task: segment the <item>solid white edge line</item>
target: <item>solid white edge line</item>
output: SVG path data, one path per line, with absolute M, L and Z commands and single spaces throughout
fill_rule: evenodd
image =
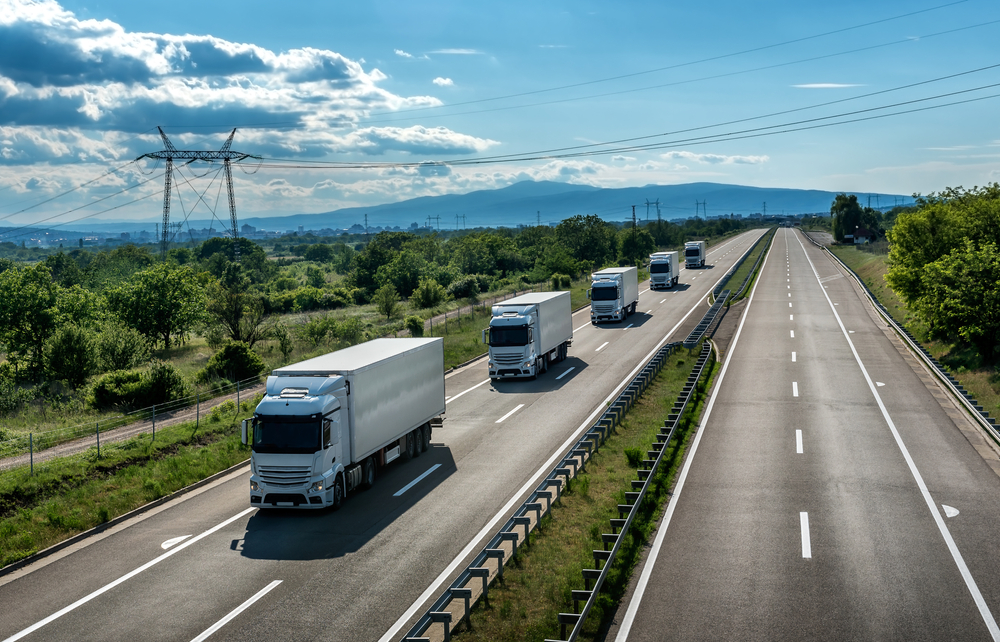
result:
M 994 641 L 1000 641 L 1000 630 L 958 548 L 941 514 L 886 408 L 849 335 L 826 290 L 821 288 L 863 375 L 890 430 L 945 542 L 963 578 Z M 820 286 L 821 284 L 818 273 L 801 240 L 796 236 Z
M 802 429 L 796 429 L 796 450 L 797 454 L 803 454 L 803 444 Z
M 717 379 L 714 384 L 714 389 L 706 406 L 702 421 L 699 424 L 694 438 L 688 450 L 685 461 L 650 551 L 637 583 L 632 599 L 629 604 L 614 642 L 626 642 L 661 547 L 693 461 L 705 427 L 709 419 L 723 381 L 751 307 L 756 290 L 762 279 L 758 276 L 752 289 L 728 354 Z M 769 250 L 760 269 L 761 275 L 769 257 Z
M 258 510 L 254 507 L 250 507 L 230 518 L 194 537 L 180 544 L 134 570 L 82 598 L 31 626 L 7 638 L 2 642 L 13 642 L 24 637 L 103 594 L 162 561 L 221 529 L 249 513 Z
M 481 540 L 493 530 L 498 522 L 514 507 L 522 496 L 538 484 L 537 480 L 551 469 L 553 465 L 584 431 L 591 428 L 595 419 L 626 385 L 630 382 L 646 363 L 701 304 L 700 297 L 684 316 L 664 336 L 653 348 L 592 412 L 574 433 L 570 435 L 537 471 L 481 529 L 438 576 L 383 635 L 378 642 L 391 642 L 401 629 L 432 596 L 461 563 L 475 550 Z M 751 301 L 756 287 L 756 282 L 750 297 Z M 726 276 L 722 275 L 712 288 Z M 733 344 L 739 335 L 738 331 Z
M 610 343 L 606 341 L 607 342 L 605 342 L 594 351 L 599 351 L 605 347 Z
M 573 366 L 568 369 L 557 377 L 556 378 L 557 381 L 560 380 L 569 374 L 574 370 L 575 370 L 575 366 Z
M 524 407 L 525 404 L 520 404 L 497 420 L 494 422 L 497 424 L 501 423 L 519 410 Z
M 440 463 L 434 465 L 398 491 L 392 496 L 396 497 L 400 496 L 424 479 L 442 465 Z
M 804 559 L 812 559 L 811 548 L 811 543 L 809 527 L 808 512 L 800 512 L 800 526 L 801 534 L 802 556 Z
M 457 394 L 450 398 L 446 399 L 446 404 L 454 401 L 471 391 L 487 383 L 489 383 L 490 379 L 487 379 Z
M 282 580 L 275 580 L 262 589 L 257 593 L 201 634 L 192 640 L 192 642 L 202 642 L 256 602 L 277 586 L 282 583 Z

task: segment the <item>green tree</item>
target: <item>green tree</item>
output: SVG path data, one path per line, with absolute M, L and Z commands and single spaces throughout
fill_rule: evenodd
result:
M 155 263 L 155 259 L 146 247 L 140 248 L 132 244 L 128 244 L 109 251 L 101 251 L 91 259 L 85 268 L 86 282 L 87 287 L 96 291 L 101 291 L 118 286 L 131 278 L 134 274 L 150 267 Z M 87 253 L 79 249 L 70 254 L 79 253 Z
M 602 265 L 614 259 L 617 253 L 616 232 L 614 226 L 605 222 L 595 214 L 585 215 L 578 215 L 567 218 L 558 224 L 556 228 L 556 237 L 559 243 L 568 249 L 576 260 L 588 260 L 597 265 Z
M 620 256 L 630 264 L 635 265 L 644 258 L 649 256 L 656 248 L 656 243 L 653 237 L 645 228 L 625 228 L 618 233 L 618 242 L 620 250 Z
M 369 300 L 380 285 L 377 281 L 376 276 L 379 267 L 388 264 L 401 249 L 404 243 L 416 237 L 412 234 L 404 232 L 379 232 L 368 244 L 363 250 L 354 257 L 354 266 L 349 275 L 348 280 L 351 286 L 362 290 L 365 300 Z
M 149 340 L 136 330 L 113 318 L 102 325 L 96 336 L 96 343 L 101 371 L 127 370 L 147 363 L 151 356 L 151 348 Z
M 404 249 L 395 255 L 390 262 L 379 267 L 376 272 L 376 281 L 380 286 L 392 285 L 400 296 L 408 299 L 418 286 L 421 276 L 427 271 L 427 261 L 418 253 L 408 249 Z
M 395 289 L 392 285 L 388 284 L 379 288 L 372 299 L 378 312 L 383 315 L 389 320 L 396 314 L 399 308 L 399 296 Z
M 170 348 L 172 339 L 186 336 L 202 318 L 205 310 L 205 297 L 194 272 L 189 266 L 176 266 L 169 263 L 161 263 L 136 274 L 132 279 L 108 292 L 108 307 L 124 322 L 137 330 L 152 341 L 154 345 L 162 343 L 165 348 Z
M 326 285 L 325 275 L 322 270 L 314 266 L 308 266 L 306 270 L 306 281 L 308 286 L 320 289 L 324 288 Z
M 47 257 L 43 262 L 50 270 L 53 280 L 57 282 L 60 286 L 64 288 L 84 283 L 85 276 L 76 261 L 62 252 L 58 252 Z
M 44 345 L 57 327 L 58 315 L 57 303 L 59 287 L 52 279 L 48 268 L 42 264 L 27 267 L 10 269 L 0 272 L 0 340 L 6 347 L 8 358 L 16 366 L 24 362 L 31 375 L 40 375 L 44 367 Z
M 425 278 L 420 281 L 419 287 L 412 293 L 410 301 L 413 305 L 419 308 L 431 308 L 443 302 L 447 295 L 444 287 L 432 279 Z
M 251 348 L 268 335 L 269 330 L 266 323 L 263 297 L 250 289 L 250 278 L 244 274 L 242 266 L 229 261 L 220 279 L 209 283 L 206 289 L 206 314 L 222 328 L 228 337 L 237 342 L 245 342 Z
M 91 330 L 72 324 L 67 324 L 59 327 L 47 341 L 45 348 L 45 370 L 50 380 L 60 380 L 67 381 L 75 388 L 83 384 L 87 378 L 96 372 L 100 362 L 96 338 Z
M 303 255 L 306 260 L 322 263 L 328 263 L 334 260 L 335 254 L 333 248 L 329 245 L 321 243 L 317 243 L 308 247 L 305 251 Z
M 845 235 L 851 234 L 852 238 L 856 228 L 862 224 L 863 211 L 855 194 L 847 195 L 842 193 L 837 195 L 831 206 L 831 215 L 833 219 L 833 228 L 835 240 L 839 242 L 843 242 Z

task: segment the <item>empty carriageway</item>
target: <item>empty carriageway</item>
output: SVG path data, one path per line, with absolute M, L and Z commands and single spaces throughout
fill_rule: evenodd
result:
M 956 425 L 948 400 L 922 382 L 851 281 L 824 252 L 805 241 L 797 230 L 782 229 L 776 234 L 647 560 L 610 636 L 617 640 L 780 639 L 997 640 L 995 616 L 1000 606 L 1000 549 L 992 540 L 1000 510 L 1000 480 Z
M 574 315 L 575 340 L 569 358 L 536 380 L 489 383 L 484 359 L 447 375 L 447 414 L 443 427 L 435 429 L 430 450 L 415 459 L 386 467 L 372 490 L 350 495 L 340 512 L 264 511 L 249 508 L 246 468 L 37 564 L 0 579 L 0 639 L 51 640 L 143 639 L 153 640 L 324 639 L 376 640 L 408 627 L 438 588 L 448 584 L 550 467 L 551 463 L 651 350 L 687 315 L 700 316 L 712 286 L 763 231 L 753 230 L 709 250 L 714 269 L 697 271 L 701 278 L 673 291 L 650 292 L 641 284 L 638 312 L 620 324 L 591 326 L 587 310 Z

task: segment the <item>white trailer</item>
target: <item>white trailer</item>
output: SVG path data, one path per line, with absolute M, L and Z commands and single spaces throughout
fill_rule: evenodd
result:
M 445 411 L 443 339 L 437 338 L 378 339 L 274 370 L 268 378 L 266 394 L 256 408 L 253 418 L 242 422 L 242 440 L 252 445 L 250 491 L 250 504 L 259 507 L 338 508 L 349 490 L 371 487 L 379 468 L 395 460 L 413 458 L 429 448 L 432 426 L 438 424 Z
M 707 245 L 705 241 L 689 241 L 685 243 L 685 262 L 687 268 L 701 267 L 705 267 L 707 252 Z
M 679 277 L 678 252 L 673 251 L 669 252 L 658 252 L 650 255 L 649 260 L 650 282 L 650 288 L 655 289 L 664 288 L 669 289 L 678 283 Z
M 489 346 L 489 375 L 491 379 L 526 377 L 533 378 L 547 370 L 549 365 L 565 359 L 572 342 L 573 334 L 570 292 L 526 293 L 492 306 L 492 315 L 489 327 L 483 331 L 483 342 Z
M 587 297 L 591 299 L 591 322 L 596 325 L 600 320 L 613 320 L 619 322 L 623 321 L 628 315 L 635 312 L 638 299 L 638 269 L 633 267 L 607 268 L 592 274 L 592 285 Z

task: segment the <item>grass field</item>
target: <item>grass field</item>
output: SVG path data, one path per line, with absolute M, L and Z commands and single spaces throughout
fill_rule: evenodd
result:
M 452 637 L 459 642 L 504 642 L 539 641 L 559 637 L 558 612 L 572 612 L 571 590 L 584 588 L 581 569 L 595 567 L 591 550 L 603 548 L 601 533 L 610 532 L 609 518 L 618 517 L 617 505 L 624 502 L 624 493 L 637 474 L 628 457 L 636 451 L 644 454 L 654 440 L 696 359 L 683 352 L 672 355 L 667 365 L 613 434 L 587 464 L 585 472 L 572 482 L 529 545 L 520 549 L 517 556 L 506 570 L 504 583 L 490 587 L 490 606 L 479 605 L 472 615 L 472 628 Z M 661 468 L 627 539 L 623 545 L 596 605 L 585 625 L 583 640 L 597 640 L 627 588 L 632 571 L 658 520 L 697 419 L 707 384 L 698 389 L 691 408 L 681 425 L 679 435 L 665 456 Z

